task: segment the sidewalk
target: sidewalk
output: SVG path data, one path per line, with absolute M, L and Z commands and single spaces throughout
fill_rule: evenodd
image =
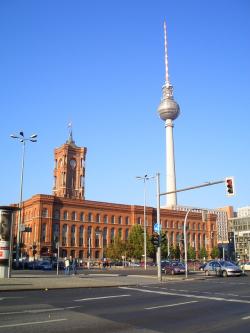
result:
M 134 285 L 157 284 L 158 280 L 156 275 L 128 275 L 112 273 L 104 274 L 106 273 L 91 273 L 66 276 L 61 274 L 60 276 L 48 274 L 44 272 L 40 274 L 19 274 L 13 273 L 11 278 L 6 278 L 0 279 L 0 291 L 34 290 L 64 289 L 71 288 L 88 288 L 124 286 Z M 181 281 L 185 280 L 184 276 L 168 276 L 162 275 L 162 282 L 173 281 Z M 187 279 L 191 280 L 204 278 L 204 276 L 198 275 L 192 275 Z

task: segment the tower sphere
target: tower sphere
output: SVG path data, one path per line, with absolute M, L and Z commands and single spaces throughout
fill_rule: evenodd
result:
M 174 120 L 179 116 L 180 110 L 178 103 L 176 103 L 174 99 L 170 98 L 163 98 L 161 101 L 157 111 L 158 111 L 160 118 L 165 121 L 166 119 Z

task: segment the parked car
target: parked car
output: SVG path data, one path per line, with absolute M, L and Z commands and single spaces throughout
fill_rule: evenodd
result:
M 204 269 L 207 264 L 208 263 L 202 263 L 201 265 L 200 263 L 199 270 L 200 271 L 204 271 Z
M 163 267 L 163 271 L 165 274 L 169 274 L 173 275 L 178 274 L 185 274 L 185 265 L 183 263 L 177 262 L 170 262 Z
M 206 276 L 211 275 L 227 277 L 228 276 L 241 276 L 242 274 L 242 270 L 237 266 L 231 262 L 229 261 L 218 261 L 214 260 L 207 263 L 207 264 L 204 269 L 205 274 Z
M 49 261 L 40 261 L 38 265 L 39 269 L 44 270 L 52 270 L 52 263 Z
M 242 270 L 246 271 L 250 271 L 250 262 L 247 262 L 241 265 Z

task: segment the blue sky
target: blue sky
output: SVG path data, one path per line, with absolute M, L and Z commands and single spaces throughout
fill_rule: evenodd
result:
M 235 209 L 250 204 L 249 152 L 250 134 L 249 128 L 250 46 L 250 2 L 246 0 L 203 0 L 150 1 L 144 0 L 111 0 L 71 1 L 57 0 L 17 1 L 1 0 L 0 5 L 0 96 L 1 126 L 0 135 L 2 162 L 0 168 L 0 204 L 10 204 L 19 200 L 21 157 L 21 143 L 10 138 L 10 134 L 23 130 L 26 136 L 38 133 L 38 143 L 27 143 L 23 195 L 25 200 L 38 193 L 52 194 L 54 160 L 52 151 L 67 141 L 69 121 L 73 122 L 73 135 L 77 145 L 87 147 L 86 176 L 86 199 L 129 204 L 143 204 L 143 183 L 136 180 L 134 176 L 161 174 L 161 190 L 165 192 L 165 135 L 164 122 L 156 115 L 162 94 L 161 88 L 164 82 L 164 55 L 163 22 L 166 18 L 168 34 L 170 80 L 174 87 L 174 95 L 181 108 L 181 114 L 175 122 L 174 130 L 177 189 L 234 176 L 236 185 L 236 197 L 227 198 L 223 184 L 185 192 L 178 194 L 178 204 L 212 208 L 232 205 Z M 147 204 L 156 206 L 155 183 L 152 179 L 147 185 Z

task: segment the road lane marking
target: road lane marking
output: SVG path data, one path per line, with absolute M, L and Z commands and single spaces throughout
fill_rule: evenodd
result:
M 243 317 L 240 319 L 245 320 L 250 319 L 250 316 L 245 316 L 247 317 Z
M 0 325 L 0 329 L 1 328 L 15 327 L 22 326 L 33 325 L 49 323 L 62 321 L 66 321 L 67 319 L 65 318 L 60 319 L 50 320 L 44 321 L 30 322 L 14 324 L 2 325 Z
M 187 294 L 175 293 L 167 292 L 152 290 L 142 289 L 138 288 L 126 287 L 119 287 L 120 289 L 131 290 L 139 291 L 147 293 L 152 293 L 164 295 L 181 296 L 179 297 L 195 298 L 202 299 L 219 301 L 232 302 L 239 303 L 250 304 L 250 301 L 245 300 L 233 299 L 228 299 L 221 297 L 202 296 L 200 295 Z
M 38 313 L 50 312 L 59 311 L 69 310 L 81 307 L 79 306 L 71 306 L 69 307 L 57 308 L 39 309 L 34 309 L 18 311 L 8 312 L 1 312 L 0 315 L 10 315 L 15 314 L 34 313 Z
M 166 305 L 156 306 L 152 307 L 144 308 L 146 310 L 150 310 L 162 308 L 171 307 L 182 305 L 193 303 L 197 303 L 199 301 L 191 301 L 189 302 L 185 302 L 172 304 Z
M 122 295 L 116 295 L 106 296 L 100 297 L 86 298 L 73 300 L 77 302 L 84 301 L 98 300 L 103 299 L 113 298 L 128 297 L 132 295 L 129 294 L 126 294 Z

